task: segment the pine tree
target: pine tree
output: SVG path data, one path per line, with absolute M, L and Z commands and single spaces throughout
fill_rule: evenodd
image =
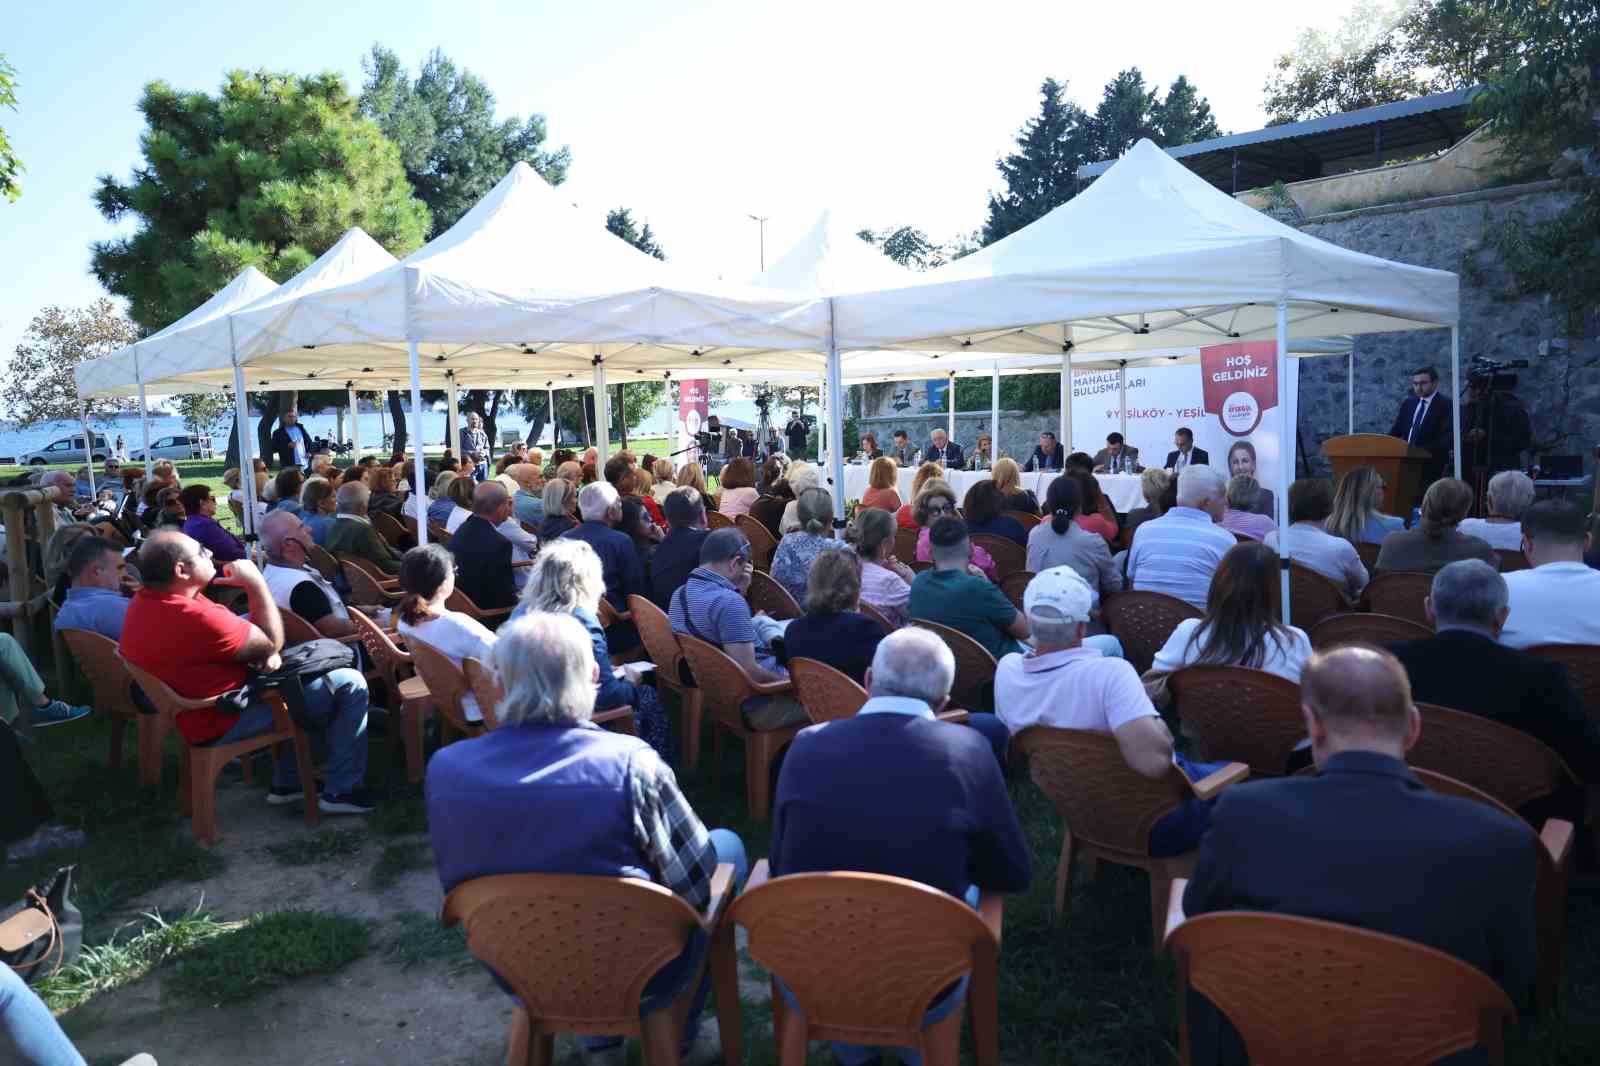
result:
M 617 208 L 607 213 L 606 224 L 607 230 L 642 251 L 664 262 L 667 257 L 655 239 L 648 222 L 640 228 L 627 208 Z
M 996 162 L 1006 190 L 989 196 L 987 218 L 981 232 L 985 246 L 1028 224 L 1070 199 L 1076 192 L 1076 170 L 1090 160 L 1093 146 L 1087 113 L 1064 97 L 1065 85 L 1049 77 L 1040 85 L 1041 104 L 1039 114 L 1025 124 L 1017 139 L 1017 151 Z
M 1163 101 L 1155 109 L 1156 142 L 1166 148 L 1222 136 L 1208 102 L 1185 76 L 1179 75 L 1170 86 Z
M 1117 74 L 1104 88 L 1102 99 L 1090 123 L 1097 159 L 1116 159 L 1142 138 L 1156 139 L 1159 135 L 1157 120 L 1159 103 L 1157 91 L 1147 88 L 1141 71 L 1135 66 Z

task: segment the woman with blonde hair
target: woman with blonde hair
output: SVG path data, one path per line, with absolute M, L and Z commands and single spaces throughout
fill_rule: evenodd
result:
M 567 614 L 581 622 L 590 638 L 598 675 L 595 707 L 596 711 L 628 706 L 634 710 L 637 731 L 664 759 L 669 758 L 670 733 L 662 707 L 653 688 L 642 684 L 644 673 L 633 665 L 612 666 L 606 637 L 598 617 L 600 601 L 605 591 L 603 568 L 598 555 L 587 542 L 562 537 L 546 544 L 536 558 L 513 618 L 532 612 Z
M 658 459 L 653 465 L 651 471 L 654 483 L 650 491 L 658 505 L 664 504 L 667 496 L 678 487 L 673 478 L 673 470 L 670 461 L 666 459 Z
M 1333 509 L 1325 524 L 1325 531 L 1358 546 L 1364 543 L 1381 544 L 1389 534 L 1404 529 L 1404 520 L 1383 514 L 1379 511 L 1385 486 L 1382 478 L 1374 468 L 1360 465 L 1348 471 L 1340 481 L 1333 503 Z
M 913 515 L 914 501 L 931 480 L 944 480 L 944 469 L 938 462 L 930 461 L 920 465 L 913 477 L 911 489 L 911 500 L 903 504 L 895 513 L 898 528 L 914 531 L 921 527 Z
M 1039 515 L 1039 503 L 1035 493 L 1022 487 L 1019 466 L 1012 458 L 1004 457 L 994 461 L 991 470 L 991 479 L 999 490 L 1004 500 L 1003 510 Z
M 896 628 L 907 624 L 910 584 L 916 573 L 894 556 L 897 527 L 892 514 L 882 510 L 861 507 L 844 537 L 854 548 L 862 563 L 860 600 L 874 608 Z
M 537 531 L 538 540 L 546 545 L 578 525 L 572 514 L 576 506 L 577 490 L 570 481 L 563 477 L 556 477 L 547 481 L 542 492 L 542 502 L 545 516 Z
M 676 487 L 693 487 L 704 497 L 711 495 L 708 490 L 702 465 L 696 462 L 690 462 L 679 468 L 676 478 Z
M 977 472 L 992 469 L 994 460 L 992 444 L 992 438 L 990 434 L 981 434 L 978 438 L 973 450 L 966 460 L 965 465 L 965 470 Z
M 795 529 L 784 536 L 775 551 L 771 565 L 771 576 L 788 590 L 800 606 L 805 607 L 809 574 L 813 563 L 822 552 L 843 547 L 833 536 L 833 502 L 831 494 L 825 489 L 814 487 L 801 491 L 795 503 L 798 523 Z
M 1433 573 L 1449 563 L 1465 559 L 1478 559 L 1497 567 L 1498 557 L 1492 547 L 1481 538 L 1460 533 L 1458 527 L 1470 509 L 1475 494 L 1466 482 L 1452 478 L 1445 478 L 1433 483 L 1425 494 L 1421 508 L 1421 520 L 1416 528 L 1390 534 L 1383 542 L 1375 567 L 1377 571 L 1403 571 Z
M 898 493 L 898 466 L 895 461 L 886 457 L 880 457 L 871 463 L 868 476 L 869 486 L 860 499 L 860 507 L 884 510 L 892 514 L 900 509 L 903 503 Z
M 931 562 L 930 528 L 936 520 L 943 517 L 956 517 L 956 492 L 946 480 L 936 478 L 927 482 L 912 504 L 913 514 L 919 528 L 915 558 L 921 562 Z M 971 547 L 970 565 L 992 581 L 997 581 L 997 570 L 993 558 L 982 548 L 973 543 Z
M 393 469 L 387 466 L 380 465 L 372 468 L 369 474 L 368 482 L 371 492 L 368 505 L 369 513 L 376 512 L 386 513 L 397 519 L 402 515 L 404 498 L 396 491 L 396 481 Z

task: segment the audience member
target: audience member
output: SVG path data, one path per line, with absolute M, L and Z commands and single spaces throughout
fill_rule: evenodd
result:
M 1006 456 L 993 461 L 991 472 L 991 479 L 1001 494 L 1003 501 L 1002 510 L 1036 515 L 1040 513 L 1039 501 L 1034 492 L 1022 486 L 1020 470 L 1015 461 Z
M 818 555 L 810 568 L 805 600 L 805 615 L 791 622 L 784 631 L 784 647 L 789 658 L 803 657 L 826 663 L 861 684 L 884 631 L 878 623 L 859 612 L 862 566 L 854 552 L 829 550 Z
M 556 539 L 577 526 L 577 521 L 573 516 L 576 511 L 578 493 L 572 483 L 566 479 L 557 477 L 546 481 L 542 494 L 544 518 L 537 530 L 538 539 L 542 543 Z
M 762 479 L 767 488 L 747 513 L 765 527 L 775 540 L 781 537 L 779 529 L 786 506 L 794 499 L 794 494 L 786 479 L 787 469 L 781 456 L 773 456 L 764 461 L 762 469 Z
M 544 510 L 541 492 L 544 484 L 544 479 L 539 465 L 532 462 L 522 462 L 511 465 L 507 472 L 517 483 L 518 488 L 513 498 L 514 518 L 525 526 L 537 529 L 544 519 Z
M 1026 547 L 1028 541 L 1027 532 L 1018 520 L 1003 512 L 1004 497 L 994 480 L 976 481 L 969 489 L 962 505 L 969 534 L 985 534 L 1009 540 L 1021 547 Z
M 472 476 L 463 474 L 452 481 L 446 490 L 446 496 L 450 500 L 452 507 L 444 524 L 447 532 L 453 535 L 472 514 L 472 502 L 475 491 L 479 484 Z
M 944 516 L 933 520 L 929 539 L 934 568 L 918 574 L 912 583 L 909 600 L 909 615 L 914 620 L 925 620 L 953 628 L 973 638 L 997 659 L 1006 654 L 1023 650 L 1019 642 L 1028 639 L 1029 632 L 1026 620 L 992 581 L 970 573 L 972 547 L 964 523 L 958 518 Z
M 460 475 L 451 469 L 441 469 L 434 479 L 432 487 L 429 492 L 429 502 L 426 509 L 426 519 L 432 525 L 444 526 L 455 508 L 455 504 L 450 498 L 448 492 L 450 486 Z
M 183 698 L 204 700 L 241 687 L 250 676 L 250 665 L 273 671 L 280 663 L 284 635 L 278 608 L 260 571 L 248 560 L 234 560 L 218 571 L 204 547 L 180 532 L 154 534 L 139 550 L 138 565 L 143 584 L 128 610 L 119 649 L 127 661 L 157 677 Z M 314 677 L 300 676 L 305 719 L 325 732 L 329 750 L 325 785 L 318 802 L 323 813 L 367 814 L 375 805 L 363 784 L 366 770 L 368 694 L 365 679 L 359 669 L 339 668 Z M 215 706 L 181 712 L 175 726 L 190 744 L 229 744 L 275 729 L 274 704 L 264 697 L 255 697 L 240 715 Z M 268 802 L 275 805 L 297 802 L 303 794 L 292 745 L 278 744 Z M 200 593 L 212 584 L 246 591 L 249 617 L 240 617 Z
M 300 501 L 300 516 L 304 525 L 311 534 L 316 545 L 325 546 L 327 536 L 333 525 L 336 506 L 334 487 L 326 477 L 314 476 L 307 479 L 302 487 Z
M 1035 647 L 1000 659 L 994 680 L 996 713 L 1013 737 L 1033 725 L 1113 734 L 1126 765 L 1140 776 L 1159 780 L 1171 772 L 1174 763 L 1192 779 L 1201 779 L 1217 767 L 1192 763 L 1174 751 L 1173 738 L 1146 693 L 1134 668 L 1122 658 L 1104 656 L 1085 642 L 1092 611 L 1093 589 L 1081 576 L 1065 566 L 1038 572 L 1024 592 L 1024 608 Z M 1209 805 L 1192 799 L 1151 826 L 1149 841 L 1152 855 L 1175 856 L 1195 849 L 1206 827 Z
M 1074 452 L 1066 456 L 1063 467 L 1063 473 L 1069 473 L 1080 472 L 1088 474 L 1093 474 L 1094 460 L 1087 452 Z
M 954 489 L 945 480 L 936 478 L 926 483 L 913 502 L 913 516 L 919 528 L 916 546 L 916 561 L 927 562 L 932 561 L 932 554 L 929 529 L 941 516 L 958 516 Z M 998 581 L 996 564 L 986 550 L 973 544 L 970 564 L 992 581 Z
M 1263 541 L 1267 536 L 1276 532 L 1277 524 L 1272 516 L 1260 514 L 1251 509 L 1259 496 L 1260 486 L 1254 477 L 1248 474 L 1241 474 L 1228 479 L 1226 489 L 1226 508 L 1219 524 L 1225 529 L 1238 535 L 1243 535 L 1257 541 Z
M 595 706 L 595 661 L 582 625 L 569 616 L 534 613 L 507 624 L 491 659 L 503 695 L 496 709 L 501 728 L 440 750 L 429 763 L 426 788 L 430 828 L 439 878 L 446 893 L 467 880 L 500 874 L 550 873 L 647 879 L 667 887 L 696 910 L 704 911 L 710 897 L 710 881 L 719 861 L 734 865 L 736 884 L 741 883 L 748 863 L 738 836 L 721 828 L 708 832 L 680 791 L 671 769 L 643 739 L 600 729 L 589 722 Z M 705 956 L 707 935 L 696 929 L 682 954 L 657 972 L 643 989 L 643 1012 L 670 1006 Z M 693 1043 L 709 989 L 703 982 L 689 1011 L 684 1042 Z M 587 1037 L 583 1043 L 592 1052 L 621 1044 L 620 1037 Z
M 275 511 L 287 509 L 298 513 L 300 493 L 303 487 L 305 475 L 300 468 L 291 466 L 280 469 L 273 479 L 275 501 L 271 510 Z
M 1076 471 L 1066 474 L 1077 480 L 1081 498 L 1080 512 L 1075 520 L 1080 527 L 1105 539 L 1108 545 L 1115 542 L 1119 531 L 1114 512 L 1109 516 L 1105 513 L 1110 508 L 1094 475 Z
M 786 454 L 778 453 L 762 460 L 758 470 L 757 488 L 760 498 L 773 494 L 786 475 L 790 459 Z
M 606 599 L 618 613 L 628 612 L 627 596 L 635 594 L 643 596 L 649 593 L 644 567 L 630 537 L 614 528 L 621 520 L 622 508 L 616 490 L 609 484 L 598 483 L 584 487 L 578 499 L 583 522 L 563 535 L 565 539 L 579 540 L 589 544 L 601 561 L 606 587 Z M 632 647 L 638 643 L 636 631 L 631 623 L 623 623 L 607 635 L 616 647 Z
M 666 497 L 679 487 L 674 480 L 672 465 L 668 459 L 657 459 L 651 468 L 654 481 L 652 489 L 652 494 L 659 504 L 665 508 Z
M 1290 558 L 1293 563 L 1309 568 L 1332 581 L 1348 599 L 1355 600 L 1367 583 L 1369 575 L 1352 542 L 1324 531 L 1333 507 L 1333 490 L 1330 482 L 1321 478 L 1302 478 L 1293 482 L 1289 488 L 1288 513 L 1290 524 L 1284 531 L 1274 530 L 1264 538 L 1265 545 Z
M 144 525 L 152 529 L 169 528 L 180 531 L 187 517 L 181 498 L 181 490 L 173 486 L 154 481 L 147 490 L 147 507 L 141 518 Z M 265 507 L 257 497 L 257 524 L 265 516 Z M 153 499 L 149 494 L 153 491 Z
M 55 615 L 53 626 L 56 630 L 79 629 L 96 633 L 114 641 L 120 640 L 129 601 L 128 594 L 133 585 L 122 549 L 113 541 L 99 537 L 80 537 L 69 551 L 66 563 L 66 574 L 70 582 L 64 603 Z
M 1600 729 L 1588 718 L 1564 668 L 1560 664 L 1498 643 L 1509 612 L 1507 582 L 1491 565 L 1480 560 L 1463 560 L 1443 566 L 1434 576 L 1425 608 L 1437 631 L 1431 637 L 1391 645 L 1391 650 L 1406 669 L 1414 697 L 1419 701 L 1479 715 L 1535 736 L 1556 751 L 1584 782 L 1600 782 Z
M 1443 478 L 1433 483 L 1424 494 L 1419 525 L 1413 529 L 1392 533 L 1383 541 L 1375 567 L 1378 572 L 1395 571 L 1434 573 L 1448 563 L 1466 559 L 1476 559 L 1498 566 L 1498 558 L 1490 545 L 1479 537 L 1464 535 L 1457 527 L 1467 514 L 1473 501 L 1473 490 L 1466 482 L 1452 478 Z
M 612 457 L 604 466 L 604 478 L 616 491 L 619 498 L 624 501 L 631 499 L 646 511 L 651 523 L 664 524 L 665 520 L 660 511 L 659 505 L 647 495 L 641 497 L 637 492 L 636 470 L 631 463 L 631 455 L 624 452 Z
M 261 574 L 279 609 L 292 611 L 314 627 L 323 636 L 337 639 L 356 633 L 356 628 L 340 595 L 331 582 L 309 564 L 309 547 L 314 542 L 300 518 L 291 512 L 275 511 L 262 523 L 261 536 L 268 560 Z M 377 608 L 369 607 L 370 613 L 377 614 Z
M 405 594 L 394 609 L 398 632 L 408 641 L 421 640 L 459 667 L 467 657 L 487 663 L 496 642 L 496 634 L 471 615 L 447 608 L 446 602 L 456 587 L 456 558 L 451 551 L 437 543 L 410 549 L 404 556 L 399 576 L 400 587 Z M 483 721 L 482 710 L 474 694 L 468 690 L 461 699 L 463 714 L 470 723 Z
M 581 487 L 584 482 L 584 467 L 577 460 L 570 460 L 560 463 L 557 468 L 557 476 L 571 484 L 575 490 Z
M 893 460 L 886 457 L 881 457 L 872 461 L 868 474 L 869 487 L 863 494 L 860 501 L 860 507 L 882 509 L 892 514 L 900 509 L 903 503 L 898 492 L 898 466 Z
M 669 608 L 671 595 L 687 581 L 689 575 L 699 564 L 700 551 L 707 534 L 704 500 L 696 490 L 689 488 L 677 488 L 666 497 L 663 507 L 670 529 L 652 557 L 649 572 L 651 601 L 664 611 Z
M 807 462 L 795 462 L 789 468 L 786 479 L 796 499 L 786 504 L 779 526 L 781 535 L 786 535 L 802 527 L 803 523 L 799 516 L 798 501 L 808 490 L 821 488 L 822 474 L 821 469 Z
M 1531 985 L 1536 965 L 1534 892 L 1536 840 L 1510 818 L 1480 803 L 1431 791 L 1409 772 L 1404 759 L 1422 728 L 1402 669 L 1388 654 L 1366 647 L 1341 647 L 1316 655 L 1303 671 L 1302 706 L 1319 774 L 1246 784 L 1225 790 L 1215 805 L 1182 906 L 1189 917 L 1220 911 L 1250 910 L 1320 919 L 1401 937 L 1453 955 L 1495 979 L 1516 1002 Z M 1243 1062 L 1244 1050 L 1236 1032 L 1207 1002 L 1192 994 L 1187 1011 L 1191 1046 L 1200 1061 Z
M 1031 876 L 1030 853 L 997 763 L 976 731 L 935 719 L 935 712 L 946 704 L 955 673 L 953 655 L 934 634 L 908 627 L 881 641 L 866 680 L 870 698 L 857 715 L 806 728 L 796 737 L 783 762 L 774 806 L 770 863 L 773 876 L 812 872 L 845 871 L 885 874 L 920 882 L 976 906 L 983 892 L 1025 892 Z M 926 1027 L 961 1007 L 967 986 L 963 978 L 937 998 L 923 1020 Z M 834 1054 L 844 1063 L 866 1063 L 885 1049 L 835 1043 Z M 914 1050 L 895 1049 L 902 1062 L 917 1061 Z
M 471 515 L 453 532 L 448 549 L 455 559 L 455 586 L 481 610 L 490 610 L 511 606 L 517 601 L 518 575 L 513 566 L 517 548 L 500 527 L 509 520 L 512 506 L 510 495 L 501 483 L 491 480 L 478 485 L 473 491 Z M 518 527 L 516 531 L 524 537 L 529 536 Z
M 1135 508 L 1128 512 L 1125 525 L 1125 531 L 1130 539 L 1139 525 L 1150 519 L 1160 517 L 1165 511 L 1162 500 L 1167 489 L 1175 480 L 1175 474 L 1163 468 L 1147 467 L 1140 476 L 1141 495 L 1145 502 L 1144 506 Z
M 375 511 L 387 514 L 399 520 L 404 510 L 404 498 L 396 489 L 396 478 L 392 469 L 386 466 L 376 466 L 370 472 L 368 482 L 371 493 L 369 500 L 369 513 Z
M 1080 576 L 1091 590 L 1092 632 L 1102 632 L 1098 622 L 1100 605 L 1104 598 L 1122 590 L 1122 579 L 1104 539 L 1080 526 L 1076 521 L 1081 505 L 1081 489 L 1077 478 L 1062 474 L 1051 480 L 1045 507 L 1050 516 L 1028 533 L 1026 568 L 1036 574 L 1057 567 L 1067 567 Z
M 185 516 L 181 530 L 211 551 L 213 559 L 220 563 L 244 558 L 247 552 L 242 541 L 224 528 L 216 520 L 217 501 L 211 494 L 209 486 L 202 482 L 194 482 L 181 490 L 180 498 Z
M 340 485 L 336 495 L 336 520 L 326 536 L 324 546 L 332 555 L 349 554 L 368 560 L 386 574 L 398 574 L 400 558 L 389 544 L 373 527 L 367 516 L 368 487 L 359 480 Z
M 916 531 L 920 525 L 914 517 L 914 502 L 929 482 L 935 480 L 944 481 L 944 471 L 938 462 L 927 462 L 920 465 L 913 476 L 911 488 L 911 501 L 902 504 L 896 513 L 896 518 L 899 528 Z
M 1385 483 L 1375 469 L 1367 466 L 1358 466 L 1350 470 L 1340 479 L 1331 514 L 1325 524 L 1326 531 L 1357 546 L 1364 544 L 1381 544 L 1388 535 L 1404 528 L 1404 519 L 1381 513 Z
M 862 563 L 860 600 L 878 611 L 889 623 L 892 628 L 898 628 L 906 624 L 911 581 L 915 579 L 915 572 L 895 557 L 896 523 L 889 512 L 868 508 L 859 508 L 846 535 Z
M 690 462 L 681 467 L 677 473 L 676 482 L 679 486 L 693 488 L 701 494 L 703 498 L 709 498 L 710 494 L 706 483 L 704 470 L 700 463 Z
M 1529 506 L 1520 516 L 1521 548 L 1532 568 L 1503 574 L 1509 592 L 1509 613 L 1500 636 L 1501 642 L 1515 649 L 1547 644 L 1600 645 L 1600 573 L 1584 564 L 1584 555 L 1594 541 L 1585 528 L 1583 512 L 1567 500 L 1546 500 Z
M 1486 496 L 1488 518 L 1467 517 L 1460 521 L 1458 528 L 1460 534 L 1479 537 L 1496 550 L 1515 552 L 1522 550 L 1522 536 L 1520 524 L 1523 514 L 1535 500 L 1535 485 L 1528 475 L 1518 470 L 1507 470 L 1496 474 L 1488 480 Z
M 748 513 L 760 495 L 755 487 L 756 473 L 754 465 L 750 459 L 741 457 L 731 460 L 721 473 L 719 480 L 720 494 L 718 510 L 730 519 Z
M 1238 542 L 1233 534 L 1217 525 L 1226 508 L 1225 485 L 1221 475 L 1208 466 L 1191 466 L 1177 476 L 1177 504 L 1159 518 L 1148 520 L 1139 527 L 1128 554 L 1127 575 L 1132 589 L 1162 593 L 1182 600 L 1204 610 L 1216 568 L 1225 554 Z
M 782 538 L 773 556 L 770 572 L 773 579 L 789 591 L 801 607 L 805 608 L 809 576 L 814 562 L 822 553 L 844 547 L 833 535 L 833 504 L 831 495 L 826 489 L 812 488 L 801 493 L 797 501 L 799 526 Z

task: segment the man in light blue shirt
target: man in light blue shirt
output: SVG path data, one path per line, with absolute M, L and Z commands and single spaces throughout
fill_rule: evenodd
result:
M 57 613 L 53 625 L 58 630 L 73 628 L 94 632 L 120 642 L 125 615 L 131 601 L 121 591 L 129 575 L 121 550 L 113 541 L 98 537 L 84 537 L 77 542 L 68 555 L 67 572 L 71 584 L 64 604 Z
M 1206 465 L 1186 467 L 1178 476 L 1177 504 L 1161 517 L 1145 521 L 1137 527 L 1127 561 L 1127 573 L 1132 589 L 1166 594 L 1185 601 L 1204 611 L 1212 578 L 1223 556 L 1238 542 L 1234 534 L 1219 525 L 1227 506 L 1226 483 L 1221 474 Z

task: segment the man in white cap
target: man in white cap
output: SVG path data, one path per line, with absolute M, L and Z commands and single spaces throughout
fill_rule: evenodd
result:
M 1138 774 L 1154 779 L 1167 775 L 1174 765 L 1173 737 L 1149 699 L 1134 667 L 1121 657 L 1109 657 L 1084 638 L 1094 594 L 1080 576 L 1067 566 L 1044 570 L 1030 581 L 1024 595 L 1024 607 L 1034 644 L 1033 650 L 1000 659 L 994 683 L 996 713 L 1013 736 L 1033 726 L 1112 733 L 1127 765 Z M 1151 831 L 1151 853 L 1170 857 L 1196 848 L 1208 822 L 1209 805 L 1193 801 L 1164 817 Z M 1216 767 L 1188 763 L 1179 755 L 1179 766 L 1196 781 Z

